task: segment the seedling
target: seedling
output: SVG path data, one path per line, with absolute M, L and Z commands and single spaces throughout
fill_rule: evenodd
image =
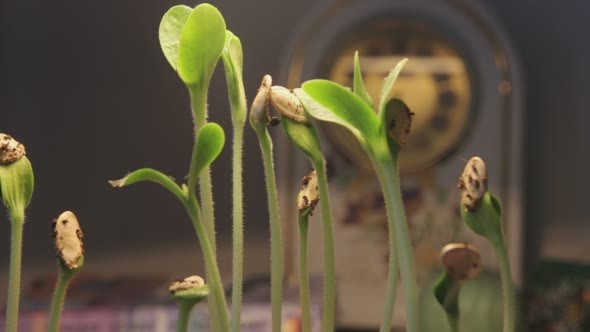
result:
M 257 136 L 262 154 L 263 164 L 267 195 L 270 224 L 271 268 L 271 306 L 272 332 L 281 332 L 282 284 L 282 276 L 283 272 L 282 253 L 283 249 L 282 242 L 282 233 L 279 212 L 279 207 L 273 157 L 272 148 L 272 139 L 266 128 L 268 124 L 272 124 L 276 122 L 269 117 L 268 108 L 268 104 L 270 96 L 270 89 L 272 85 L 272 78 L 267 74 L 263 79 L 257 94 L 252 104 L 249 115 L 249 121 Z
M 302 187 L 298 195 L 297 201 L 299 236 L 299 277 L 301 317 L 301 332 L 310 332 L 311 330 L 310 290 L 309 285 L 308 258 L 308 229 L 309 217 L 313 212 L 320 198 L 318 188 L 318 180 L 316 171 L 314 170 L 303 178 L 302 183 Z
M 71 280 L 74 276 L 84 265 L 84 249 L 82 240 L 83 234 L 76 216 L 71 211 L 66 211 L 53 221 L 53 236 L 59 270 L 57 282 L 54 292 L 51 306 L 48 331 L 53 332 L 59 331 L 59 325 L 65 297 L 67 289 Z
M 191 309 L 198 303 L 208 296 L 210 291 L 208 286 L 201 277 L 194 275 L 181 280 L 177 280 L 172 282 L 169 287 L 169 291 L 176 300 L 179 306 L 179 312 L 177 324 L 177 332 L 184 332 L 188 331 L 188 325 Z
M 457 243 L 453 243 L 445 246 L 441 251 L 441 260 L 445 270 L 437 282 L 434 287 L 434 293 L 437 300 L 444 309 L 452 332 L 459 332 L 459 294 L 461 286 L 464 281 L 476 278 L 481 270 L 480 257 L 479 253 L 475 247 L 469 244 Z
M 26 150 L 24 146 L 9 135 L 0 133 L 0 191 L 3 203 L 7 209 L 11 224 L 11 237 L 10 258 L 8 292 L 6 305 L 5 328 L 5 332 L 16 332 L 18 323 L 18 310 L 19 305 L 22 251 L 22 243 L 23 229 L 25 218 L 25 210 L 29 204 L 32 197 L 34 185 L 34 177 L 32 167 L 26 155 Z
M 384 194 L 388 218 L 389 239 L 390 243 L 388 278 L 383 318 L 381 324 L 381 332 L 390 331 L 397 282 L 398 264 L 401 275 L 407 311 L 407 328 L 409 332 L 419 331 L 418 301 L 413 254 L 402 200 L 398 170 L 398 156 L 409 130 L 413 114 L 402 101 L 388 98 L 394 83 L 406 61 L 402 60 L 389 74 L 384 81 L 376 113 L 373 109 L 372 102 L 365 88 L 361 73 L 358 54 L 355 54 L 354 65 L 354 87 L 352 91 L 336 83 L 325 80 L 313 80 L 303 83 L 302 88 L 293 90 L 303 104 L 306 111 L 317 120 L 335 123 L 348 129 L 356 138 L 367 153 L 375 169 Z
M 460 177 L 458 186 L 461 192 L 461 215 L 466 225 L 477 234 L 489 240 L 493 247 L 499 263 L 502 283 L 504 308 L 503 321 L 504 319 L 504 332 L 514 332 L 516 323 L 516 301 L 514 289 L 511 276 L 507 253 L 502 230 L 501 213 L 501 206 L 499 200 L 488 191 L 487 182 L 487 170 L 484 161 L 478 157 L 473 157 L 467 163 Z

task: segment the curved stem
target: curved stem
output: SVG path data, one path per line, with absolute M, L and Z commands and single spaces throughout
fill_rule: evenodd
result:
M 320 199 L 323 235 L 324 267 L 324 291 L 323 306 L 322 331 L 329 332 L 334 331 L 335 291 L 335 262 L 334 245 L 331 214 L 330 210 L 328 184 L 324 159 L 313 162 L 317 174 Z
M 506 249 L 502 235 L 491 237 L 490 240 L 495 251 L 499 265 L 501 277 L 503 294 L 503 332 L 514 332 L 516 324 L 516 308 L 514 287 L 512 281 L 508 257 Z
M 232 189 L 233 203 L 233 208 L 232 255 L 233 259 L 232 264 L 232 331 L 236 332 L 240 331 L 243 278 L 243 197 L 242 168 L 243 125 L 243 121 L 242 124 L 234 124 L 234 137 L 232 149 L 233 153 L 232 175 L 233 191 Z
M 409 231 L 406 219 L 398 172 L 397 161 L 388 156 L 387 158 L 377 158 L 373 155 L 372 159 L 378 178 L 383 190 L 387 212 L 390 247 L 389 254 L 389 263 L 387 297 L 384 315 L 381 325 L 381 332 L 390 332 L 395 296 L 395 292 L 398 267 L 395 258 L 397 257 L 405 299 L 405 303 L 407 315 L 407 332 L 414 332 L 419 331 L 418 300 L 415 269 Z
M 268 206 L 270 221 L 271 249 L 271 295 L 272 317 L 272 332 L 281 332 L 282 289 L 283 268 L 282 259 L 282 236 L 279 212 L 279 207 L 272 152 L 272 141 L 265 127 L 255 130 L 257 134 L 262 154 L 266 183 L 266 189 L 268 197 Z
M 6 313 L 5 332 L 17 332 L 20 291 L 21 266 L 22 254 L 22 242 L 24 219 L 24 211 L 19 211 L 16 213 L 10 213 L 11 221 L 11 242 L 9 276 L 8 291 L 6 309 Z
M 204 260 L 208 274 L 208 282 L 210 286 L 212 296 L 209 298 L 209 302 L 213 302 L 214 306 L 213 311 L 209 313 L 211 318 L 216 320 L 217 331 L 223 332 L 229 331 L 229 322 L 227 312 L 227 307 L 222 283 L 216 259 L 204 226 L 201 220 L 201 212 L 197 200 L 189 198 L 183 201 L 185 207 L 193 223 L 195 231 L 199 240 L 200 246 L 203 253 Z M 213 312 L 216 316 L 212 316 Z
M 177 325 L 177 332 L 187 332 L 188 330 L 188 325 L 191 311 L 194 306 L 195 303 L 190 301 L 179 301 L 179 311 Z
M 60 267 L 58 273 L 58 277 L 54 292 L 50 311 L 48 332 L 55 332 L 59 331 L 59 324 L 63 307 L 65 297 L 68 286 L 70 281 L 75 273 L 74 271 L 64 271 L 64 268 Z M 58 266 L 60 263 L 58 261 Z
M 311 319 L 309 278 L 308 267 L 308 246 L 307 242 L 308 226 L 308 215 L 304 216 L 298 215 L 298 221 L 300 238 L 299 247 L 299 263 L 300 295 L 301 317 L 301 332 L 311 332 Z

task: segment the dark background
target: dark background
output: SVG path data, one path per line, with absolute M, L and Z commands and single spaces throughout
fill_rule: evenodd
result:
M 143 184 L 120 190 L 112 189 L 107 182 L 140 167 L 153 167 L 180 179 L 186 175 L 192 146 L 191 118 L 185 89 L 162 55 L 157 37 L 158 25 L 163 14 L 176 1 L 32 1 L 0 0 L 0 132 L 9 133 L 26 145 L 36 176 L 35 192 L 25 227 L 23 263 L 25 276 L 54 269 L 49 222 L 67 208 L 76 212 L 83 226 L 89 271 L 120 271 L 157 271 L 161 267 L 139 262 L 143 254 L 154 254 L 162 248 L 185 245 L 196 250 L 193 230 L 181 206 L 170 194 L 153 185 Z M 533 1 L 489 0 L 483 2 L 505 31 L 520 61 L 524 82 L 524 166 L 527 264 L 545 256 L 587 261 L 590 256 L 588 195 L 590 160 L 589 106 L 590 48 L 590 1 Z M 313 6 L 313 0 L 283 1 L 252 0 L 248 1 L 211 1 L 224 15 L 228 28 L 238 34 L 244 48 L 245 85 L 248 99 L 252 100 L 262 75 L 279 73 L 279 62 L 293 31 Z M 266 199 L 257 141 L 248 125 L 245 129 L 245 175 L 246 239 L 267 239 Z M 227 145 L 213 169 L 219 237 L 222 243 L 231 237 L 230 149 Z M 229 112 L 223 75 L 218 69 L 210 90 L 210 119 L 230 129 Z M 268 265 L 265 241 L 250 255 L 246 247 L 247 272 L 264 271 Z M 0 224 L 0 245 L 7 253 L 0 256 L 0 279 L 5 280 L 8 263 L 9 223 L 3 212 Z M 109 263 L 100 257 L 119 259 Z

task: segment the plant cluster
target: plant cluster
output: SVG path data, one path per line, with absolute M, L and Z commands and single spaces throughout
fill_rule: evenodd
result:
M 374 168 L 383 192 L 387 213 L 389 244 L 388 279 L 380 331 L 390 331 L 399 274 L 403 286 L 407 328 L 411 332 L 420 331 L 419 301 L 412 250 L 400 187 L 398 158 L 410 132 L 414 114 L 403 101 L 389 97 L 396 81 L 407 60 L 403 60 L 394 67 L 384 81 L 378 102 L 374 104 L 364 84 L 358 54 L 354 55 L 354 86 L 350 89 L 328 80 L 310 80 L 293 90 L 273 85 L 269 74 L 264 77 L 247 116 L 246 97 L 243 82 L 243 54 L 239 38 L 227 29 L 223 16 L 216 8 L 208 4 L 202 4 L 193 8 L 181 5 L 172 7 L 164 14 L 159 29 L 159 39 L 165 58 L 189 91 L 195 139 L 186 181 L 178 183 L 169 176 L 153 168 L 141 168 L 118 180 L 109 181 L 113 187 L 123 187 L 146 181 L 158 184 L 175 196 L 185 209 L 193 224 L 204 258 L 207 283 L 201 277 L 193 276 L 173 282 L 169 290 L 180 305 L 178 331 L 186 331 L 191 308 L 205 297 L 208 301 L 211 331 L 240 331 L 243 266 L 243 219 L 242 156 L 243 130 L 247 117 L 258 138 L 262 156 L 268 200 L 271 256 L 271 314 L 273 331 L 281 331 L 281 312 L 283 272 L 282 257 L 282 235 L 273 158 L 273 144 L 268 130 L 279 123 L 287 137 L 310 161 L 313 171 L 304 177 L 297 201 L 300 236 L 300 293 L 303 332 L 311 330 L 307 260 L 307 239 L 308 219 L 319 202 L 321 212 L 324 268 L 323 291 L 322 331 L 333 331 L 335 322 L 335 263 L 326 162 L 322 152 L 316 126 L 320 122 L 330 122 L 344 127 L 355 137 L 366 152 Z M 214 205 L 209 168 L 222 151 L 225 143 L 225 134 L 222 126 L 208 121 L 207 98 L 210 80 L 220 59 L 223 64 L 232 116 L 233 246 L 231 313 L 229 312 L 216 256 Z M 484 162 L 475 156 L 467 164 L 460 178 L 461 199 L 461 213 L 466 225 L 492 243 L 500 262 L 504 293 L 504 332 L 514 332 L 514 296 L 501 227 L 501 209 L 498 200 L 487 191 L 487 174 Z M 13 224 L 11 267 L 6 331 L 16 331 L 20 265 L 20 247 L 25 209 L 32 195 L 33 175 L 23 146 L 5 134 L 0 139 L 0 182 L 3 200 Z M 452 331 L 459 331 L 458 293 L 464 280 L 476 277 L 480 267 L 478 250 L 467 244 L 451 244 L 443 249 L 441 256 L 445 271 L 434 288 L 434 294 L 447 314 Z M 84 263 L 81 231 L 76 217 L 70 212 L 65 212 L 54 221 L 55 246 L 59 256 L 60 271 L 52 307 L 51 331 L 57 330 L 67 284 Z M 279 114 L 273 115 L 271 107 Z

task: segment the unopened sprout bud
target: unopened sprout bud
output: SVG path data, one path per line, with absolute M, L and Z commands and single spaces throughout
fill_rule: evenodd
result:
M 11 164 L 22 158 L 26 153 L 24 145 L 17 141 L 9 135 L 0 133 L 0 164 L 6 165 Z
M 471 158 L 467 163 L 460 177 L 458 187 L 461 191 L 461 204 L 468 210 L 472 212 L 477 209 L 487 189 L 487 182 L 488 180 L 486 166 L 483 160 L 477 156 Z
M 319 197 L 318 184 L 317 174 L 315 170 L 314 170 L 307 175 L 303 177 L 302 182 L 302 187 L 298 195 L 297 200 L 297 208 L 300 215 L 312 215 L 313 211 L 315 207 L 319 201 Z
M 405 145 L 407 141 L 407 138 L 410 132 L 412 123 L 412 118 L 414 114 L 404 102 L 398 99 L 391 99 L 386 106 L 385 112 L 388 135 L 391 138 L 401 146 Z
M 270 101 L 273 107 L 278 112 L 283 116 L 296 122 L 305 124 L 309 124 L 310 122 L 305 112 L 302 104 L 298 97 L 294 94 L 292 90 L 285 88 L 281 86 L 272 86 L 270 93 Z
M 68 269 L 75 269 L 80 268 L 83 262 L 82 257 L 84 251 L 82 239 L 83 238 L 83 234 L 76 216 L 71 211 L 64 211 L 58 218 L 53 221 L 53 234 L 55 247 L 57 255 Z
M 270 75 L 265 75 L 263 78 L 257 94 L 252 104 L 249 117 L 251 122 L 256 124 L 261 123 L 265 124 L 269 121 L 269 117 L 268 108 L 270 96 L 270 91 L 272 84 L 272 79 Z
M 472 245 L 464 243 L 451 243 L 443 247 L 440 254 L 442 263 L 449 275 L 455 280 L 461 281 L 466 280 L 473 279 L 479 275 L 481 268 L 480 255 L 477 249 Z
M 170 293 L 179 301 L 186 300 L 192 302 L 193 304 L 198 302 L 204 298 L 209 294 L 209 286 L 205 284 L 204 279 L 198 276 L 194 275 L 183 279 L 173 281 L 170 285 L 169 288 Z

